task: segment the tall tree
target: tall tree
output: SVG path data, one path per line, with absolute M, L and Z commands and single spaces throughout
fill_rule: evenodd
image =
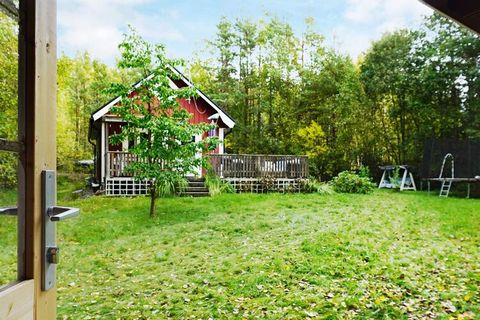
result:
M 318 175 L 328 178 L 343 170 L 351 169 L 360 165 L 365 155 L 362 147 L 366 144 L 365 140 L 368 136 L 363 135 L 368 124 L 363 121 L 365 110 L 363 87 L 360 81 L 358 70 L 349 57 L 344 56 L 328 49 L 325 53 L 320 53 L 314 58 L 310 67 L 302 71 L 301 93 L 298 100 L 297 117 L 301 125 L 307 127 L 313 121 L 319 124 L 325 133 L 327 151 L 320 155 L 312 161 L 318 166 L 312 171 Z
M 431 125 L 428 135 L 441 138 L 449 137 L 453 138 L 480 137 L 480 97 L 478 93 L 480 88 L 480 40 L 479 36 L 438 14 L 434 14 L 426 19 L 424 27 L 420 30 L 416 45 L 412 54 L 416 67 L 413 74 L 417 75 L 417 84 L 414 92 L 417 104 L 429 112 Z M 418 90 L 419 86 L 425 90 Z
M 366 92 L 370 100 L 372 109 L 381 126 L 379 129 L 387 134 L 380 138 L 382 143 L 386 146 L 391 158 L 396 162 L 401 163 L 412 159 L 407 153 L 408 145 L 414 137 L 414 129 L 410 109 L 410 94 L 412 86 L 411 61 L 411 52 L 415 37 L 413 33 L 406 30 L 402 30 L 387 34 L 374 43 L 367 53 L 361 66 L 361 73 Z

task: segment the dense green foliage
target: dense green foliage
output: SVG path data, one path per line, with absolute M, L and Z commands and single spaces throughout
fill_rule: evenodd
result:
M 218 176 L 217 176 L 213 170 L 209 169 L 207 169 L 207 173 L 205 177 L 205 183 L 209 191 L 210 196 L 215 196 L 220 194 L 229 193 L 235 193 L 235 190 L 232 185 L 228 182 L 223 180 Z
M 73 58 L 62 56 L 58 59 L 57 129 L 57 160 L 59 168 L 66 171 L 71 171 L 76 160 L 91 159 L 93 155 L 92 146 L 88 141 L 89 122 L 91 113 L 109 101 L 112 97 L 106 90 L 111 82 L 117 82 L 131 85 L 139 76 L 134 72 L 113 69 L 98 61 L 93 59 L 85 52 Z
M 329 183 L 323 182 L 321 182 L 321 181 L 311 178 L 304 181 L 302 188 L 303 188 L 303 192 L 307 193 L 311 193 L 326 194 L 326 195 L 333 194 L 334 192 L 331 185 Z
M 425 18 L 422 26 L 415 30 L 401 30 L 386 34 L 378 40 L 356 61 L 327 47 L 321 34 L 317 34 L 314 19 L 306 19 L 304 33 L 296 34 L 288 23 L 270 16 L 257 21 L 238 19 L 231 21 L 223 18 L 219 23 L 216 37 L 208 41 L 210 57 L 191 60 L 189 74 L 202 89 L 233 116 L 237 124 L 226 140 L 226 150 L 231 153 L 284 154 L 306 154 L 310 156 L 311 174 L 317 178 L 328 179 L 345 170 L 356 170 L 363 165 L 375 168 L 377 164 L 394 163 L 406 163 L 419 166 L 424 142 L 433 138 L 480 138 L 480 58 L 480 42 L 478 36 L 438 15 Z M 60 56 L 58 63 L 58 144 L 58 165 L 65 170 L 72 170 L 72 163 L 78 160 L 92 157 L 92 148 L 87 138 L 90 113 L 113 97 L 104 90 L 112 81 L 130 85 L 142 77 L 138 70 L 127 72 L 123 69 L 111 68 L 89 57 L 88 53 L 80 53 L 74 58 Z M 13 22 L 1 14 L 0 39 L 3 48 L 0 63 L 2 79 L 0 94 L 0 137 L 14 139 L 16 135 L 16 123 L 4 120 L 16 117 L 16 32 Z M 0 180 L 3 185 L 13 185 L 15 156 L 0 154 Z
M 241 194 L 221 195 L 211 198 L 163 198 L 158 219 L 145 219 L 149 202 L 147 198 L 92 198 L 61 203 L 82 208 L 81 216 L 58 225 L 58 241 L 61 245 L 62 255 L 58 270 L 58 310 L 60 319 L 177 319 L 188 318 L 241 319 L 245 318 L 282 319 L 324 318 L 337 319 L 409 319 L 413 318 L 456 319 L 476 319 L 480 313 L 479 279 L 480 255 L 478 248 L 480 229 L 480 203 L 474 200 L 458 199 L 442 199 L 422 193 L 397 193 L 377 191 L 370 195 L 341 194 L 327 195 L 310 194 L 268 195 Z M 0 225 L 5 226 L 5 220 L 15 222 L 9 217 L 0 217 Z M 1 253 L 8 246 L 2 242 Z
M 306 31 L 298 37 L 289 25 L 275 18 L 268 18 L 256 22 L 238 19 L 234 21 L 222 20 L 218 25 L 217 38 L 209 42 L 212 53 L 211 59 L 194 61 L 191 68 L 194 79 L 237 119 L 237 127 L 229 137 L 228 150 L 235 153 L 309 154 L 312 175 L 329 178 L 344 170 L 358 169 L 362 165 L 373 166 L 383 163 L 409 163 L 416 165 L 420 163 L 424 142 L 428 139 L 449 137 L 455 139 L 478 138 L 480 134 L 479 117 L 480 99 L 477 93 L 480 85 L 480 42 L 478 36 L 438 15 L 426 18 L 422 27 L 417 30 L 402 30 L 384 35 L 355 63 L 349 58 L 324 46 L 322 35 L 315 32 L 313 19 L 306 21 Z

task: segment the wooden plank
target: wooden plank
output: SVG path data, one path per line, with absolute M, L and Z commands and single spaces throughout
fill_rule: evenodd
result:
M 19 141 L 24 141 L 24 151 L 20 153 L 19 178 L 19 193 L 21 198 L 19 202 L 19 220 L 20 232 L 19 239 L 24 239 L 23 243 L 19 243 L 19 256 L 23 262 L 19 267 L 19 279 L 33 279 L 34 306 L 33 311 L 34 319 L 50 320 L 56 318 L 56 288 L 43 292 L 41 288 L 42 270 L 42 223 L 43 219 L 42 204 L 42 191 L 41 174 L 43 170 L 56 170 L 56 143 L 55 139 L 56 95 L 56 0 L 20 0 L 19 58 Z
M 0 0 L 0 10 L 2 11 L 8 16 L 13 19 L 17 21 L 19 20 L 19 11 L 13 1 L 9 0 Z
M 0 319 L 5 320 L 29 320 L 33 319 L 34 293 L 34 280 L 27 280 L 10 286 L 4 290 L 0 291 Z
M 19 142 L 13 141 L 9 141 L 5 139 L 0 139 L 0 151 L 4 151 L 11 152 L 19 153 L 21 150 L 21 145 Z

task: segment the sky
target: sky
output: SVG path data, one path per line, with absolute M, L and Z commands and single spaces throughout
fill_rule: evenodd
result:
M 422 16 L 430 14 L 431 10 L 417 0 L 255 0 L 183 0 L 179 1 L 153 0 L 58 0 L 58 53 L 73 56 L 78 52 L 88 51 L 93 57 L 111 65 L 115 65 L 115 59 L 118 55 L 118 45 L 128 25 L 132 25 L 144 38 L 154 43 L 162 43 L 166 45 L 169 57 L 189 59 L 195 53 L 201 56 L 207 39 L 214 39 L 217 24 L 223 16 L 231 20 L 238 18 L 260 19 L 267 13 L 277 17 L 290 24 L 298 35 L 305 30 L 304 19 L 312 17 L 316 20 L 315 29 L 325 36 L 326 45 L 351 56 L 354 60 L 370 46 L 372 40 L 378 40 L 383 33 L 404 27 L 415 27 L 421 22 Z

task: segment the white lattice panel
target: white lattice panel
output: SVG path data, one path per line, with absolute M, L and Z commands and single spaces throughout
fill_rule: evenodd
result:
M 106 178 L 105 193 L 108 196 L 128 196 L 147 195 L 148 193 L 149 181 L 141 181 L 135 180 L 131 178 Z

